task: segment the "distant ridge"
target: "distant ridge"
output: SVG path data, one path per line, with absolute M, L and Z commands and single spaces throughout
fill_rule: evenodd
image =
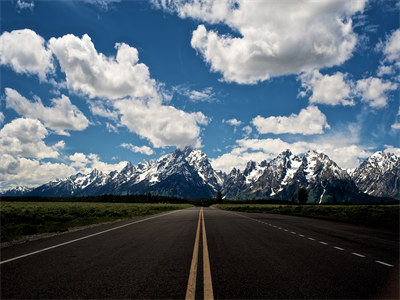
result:
M 295 155 L 289 150 L 284 151 L 271 161 L 263 161 L 259 163 L 250 160 L 243 171 L 234 169 L 228 174 L 213 169 L 205 153 L 199 150 L 188 147 L 182 150 L 178 149 L 160 158 L 156 162 L 150 161 L 134 165 L 129 162 L 122 170 L 105 173 L 95 169 L 89 174 L 78 173 L 70 177 L 49 182 L 33 189 L 18 188 L 6 191 L 2 196 L 18 196 L 22 195 L 35 196 L 63 197 L 78 196 L 91 196 L 107 194 L 123 195 L 151 193 L 155 195 L 188 198 L 210 198 L 215 197 L 216 192 L 221 190 L 224 198 L 244 200 L 258 198 L 284 200 L 297 199 L 297 192 L 299 188 L 305 188 L 309 195 L 309 203 L 327 203 L 332 202 L 334 196 L 337 202 L 376 202 L 378 197 L 390 197 L 400 199 L 400 158 L 392 153 L 377 152 L 367 159 L 350 175 L 326 155 L 315 151 L 309 151 L 302 156 Z

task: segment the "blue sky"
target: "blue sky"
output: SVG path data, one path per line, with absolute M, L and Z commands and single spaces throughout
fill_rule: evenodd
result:
M 121 168 L 128 160 L 133 163 L 153 159 L 187 145 L 202 149 L 210 159 L 214 168 L 228 172 L 234 167 L 243 168 L 249 160 L 269 160 L 289 147 L 296 155 L 311 150 L 323 151 L 343 168 L 355 168 L 364 159 L 376 151 L 389 151 L 400 155 L 400 58 L 399 1 L 288 1 L 191 0 L 115 1 L 97 0 L 75 1 L 15 1 L 1 1 L 0 68 L 1 72 L 0 131 L 0 189 L 6 189 L 17 185 L 32 186 L 96 168 L 106 172 Z

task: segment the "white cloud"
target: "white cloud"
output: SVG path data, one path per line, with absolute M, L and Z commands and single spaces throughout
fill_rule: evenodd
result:
M 0 38 L 0 64 L 10 66 L 15 72 L 20 73 L 35 74 L 39 76 L 40 80 L 45 81 L 47 74 L 54 72 L 54 68 L 51 51 L 45 48 L 45 42 L 43 38 L 30 29 L 24 29 L 20 30 L 16 30 L 9 32 L 3 32 Z
M 136 133 L 140 136 L 149 140 L 154 147 L 176 146 L 181 148 L 185 146 L 201 147 L 200 128 L 198 125 L 207 125 L 209 121 L 201 112 L 189 113 L 179 110 L 171 106 L 161 105 L 155 102 L 143 103 L 143 102 L 130 99 L 123 100 L 115 101 L 114 106 L 121 115 L 121 124 L 125 126 L 131 131 Z
M 57 163 L 43 162 L 38 160 L 19 157 L 15 158 L 6 154 L 0 155 L 0 165 L 3 166 L 7 165 L 7 168 L 0 167 L 0 189 L 8 189 L 12 186 L 37 186 L 46 183 L 55 179 L 70 176 L 76 173 L 76 170 L 72 167 L 62 163 Z
M 128 96 L 135 98 L 146 99 L 159 98 L 155 80 L 151 79 L 148 67 L 144 63 L 139 63 L 138 53 L 137 49 L 124 43 L 116 43 L 115 46 L 117 53 L 115 57 L 107 57 L 101 53 L 97 52 L 89 36 L 85 34 L 80 38 L 69 34 L 59 38 L 51 38 L 48 43 L 49 47 L 56 56 L 59 61 L 62 70 L 66 75 L 66 79 L 68 87 L 77 92 L 81 92 L 88 95 L 93 98 L 97 97 L 111 99 L 116 99 Z
M 392 83 L 388 81 L 384 81 L 379 78 L 369 77 L 369 78 L 358 80 L 355 90 L 361 97 L 361 101 L 367 104 L 373 108 L 382 108 L 386 106 L 388 101 L 388 93 L 397 89 L 398 85 L 396 83 Z
M 391 125 L 391 128 L 394 130 L 400 130 L 400 105 L 399 108 L 398 112 L 396 116 L 396 120 L 394 124 Z
M 87 173 L 94 169 L 96 169 L 106 173 L 108 173 L 112 171 L 119 171 L 123 169 L 126 165 L 128 161 L 121 161 L 115 164 L 109 164 L 100 160 L 100 157 L 96 154 L 91 153 L 86 157 L 89 159 L 89 163 L 90 167 L 85 170 L 82 171 L 86 173 Z
M 224 154 L 216 158 L 211 160 L 211 164 L 215 169 L 230 172 L 233 167 L 243 170 L 246 166 L 247 162 L 251 160 L 259 162 L 263 160 L 270 160 L 274 158 L 279 154 L 289 148 L 296 155 L 302 154 L 309 150 L 315 150 L 326 154 L 341 167 L 345 169 L 358 167 L 362 159 L 366 158 L 372 154 L 368 147 L 359 144 L 359 133 L 360 127 L 351 124 L 342 130 L 318 137 L 308 141 L 301 140 L 288 142 L 279 138 L 255 139 L 250 139 L 246 138 L 237 140 L 232 151 Z
M 317 69 L 310 73 L 305 73 L 299 76 L 304 90 L 299 93 L 299 96 L 304 97 L 311 93 L 309 100 L 310 103 L 314 103 L 334 105 L 355 105 L 353 98 L 360 98 L 362 102 L 367 104 L 373 108 L 382 108 L 386 106 L 389 98 L 388 94 L 398 88 L 398 84 L 378 78 L 372 77 L 361 79 L 355 82 L 348 78 L 350 75 L 338 72 L 332 75 L 322 75 Z M 389 72 L 390 67 L 382 66 L 378 72 Z
M 125 126 L 131 131 L 150 141 L 154 147 L 175 146 L 182 147 L 188 145 L 196 147 L 201 147 L 200 130 L 199 125 L 208 125 L 208 120 L 201 112 L 187 113 L 171 106 L 163 105 L 164 95 L 161 89 L 162 85 L 151 79 L 148 67 L 144 64 L 139 62 L 138 52 L 135 48 L 123 43 L 116 43 L 117 53 L 115 57 L 107 57 L 97 52 L 89 36 L 85 34 L 82 39 L 70 34 L 59 38 L 51 38 L 48 44 L 50 48 L 59 60 L 62 71 L 65 72 L 67 84 L 72 90 L 86 94 L 93 98 L 104 98 L 103 102 L 97 101 L 90 104 L 90 108 L 93 114 L 105 117 L 116 121 Z M 200 93 L 193 96 L 199 98 Z
M 91 101 L 87 104 L 89 104 L 89 108 L 93 115 L 95 115 L 103 117 L 112 120 L 117 121 L 118 119 L 118 112 L 112 109 L 114 108 L 108 106 L 112 105 L 113 104 L 102 101 Z
M 247 137 L 251 134 L 253 130 L 252 127 L 251 127 L 247 125 L 248 126 L 244 126 L 242 129 L 243 132 L 245 137 Z
M 400 148 L 389 145 L 384 145 L 385 147 L 384 152 L 388 152 L 393 153 L 398 156 L 400 157 Z
M 223 119 L 223 123 L 226 123 L 232 126 L 236 127 L 242 125 L 242 121 L 237 120 L 236 118 L 232 118 L 234 119 L 224 120 Z
M 117 170 L 118 171 L 122 170 L 126 165 L 128 161 L 122 161 L 118 163 L 114 164 L 109 164 L 104 162 L 100 160 L 99 155 L 91 153 L 87 155 L 83 153 L 75 153 L 68 157 L 71 162 L 71 166 L 79 170 L 79 172 L 86 173 L 90 173 L 94 169 L 107 173 Z
M 35 5 L 33 0 L 28 1 L 24 0 L 17 0 L 17 4 L 16 5 L 17 9 L 21 10 L 24 9 L 28 9 L 33 10 L 33 9 Z
M 396 29 L 398 30 L 393 31 L 391 35 L 387 38 L 385 42 L 380 42 L 377 46 L 378 49 L 382 51 L 384 56 L 378 69 L 377 74 L 378 76 L 393 75 L 396 73 L 396 69 L 399 70 L 400 68 L 400 29 Z
M 189 87 L 184 85 L 180 85 L 173 88 L 173 91 L 177 92 L 177 93 L 187 97 L 194 102 L 210 102 L 217 101 L 216 94 L 213 89 L 212 87 L 205 87 L 207 88 L 197 90 L 189 88 Z
M 266 118 L 259 116 L 255 117 L 252 121 L 252 123 L 257 129 L 261 134 L 269 133 L 278 134 L 286 133 L 307 135 L 314 134 L 320 134 L 324 132 L 324 129 L 329 129 L 330 127 L 326 120 L 326 116 L 315 106 L 309 106 L 308 108 L 302 109 L 298 115 L 293 114 L 288 117 L 282 116 L 277 117 L 273 116 Z
M 68 157 L 71 162 L 71 166 L 76 168 L 80 169 L 84 167 L 89 163 L 89 159 L 87 158 L 85 154 L 81 153 L 73 153 L 75 154 L 71 155 Z
M 363 11 L 366 0 L 350 1 L 345 0 L 331 1 L 272 1 L 222 0 L 218 1 L 204 0 L 183 1 L 179 0 L 153 0 L 157 7 L 170 11 L 174 11 L 182 18 L 192 18 L 212 24 L 223 23 L 230 27 L 236 36 L 222 34 L 208 29 L 201 23 L 193 33 L 191 43 L 192 47 L 200 53 L 205 61 L 209 64 L 212 72 L 221 72 L 225 81 L 243 84 L 252 84 L 277 76 L 306 72 L 316 68 L 330 67 L 341 64 L 350 58 L 357 42 L 357 35 L 353 32 L 351 16 Z
M 76 130 L 81 131 L 87 128 L 89 124 L 89 122 L 82 112 L 74 105 L 72 104 L 67 96 L 63 95 L 59 98 L 51 99 L 52 107 L 45 107 L 39 98 L 35 97 L 35 102 L 30 101 L 21 95 L 16 90 L 9 88 L 5 88 L 6 97 L 5 99 L 7 108 L 12 108 L 19 114 L 27 118 L 38 119 L 43 122 L 46 127 L 53 130 L 62 135 L 70 135 L 65 130 Z
M 378 68 L 377 75 L 381 77 L 385 75 L 391 75 L 395 73 L 394 67 L 390 65 L 389 66 L 385 65 L 380 65 Z
M 140 146 L 135 146 L 129 143 L 122 143 L 121 146 L 122 147 L 127 149 L 133 152 L 138 153 L 144 154 L 146 155 L 150 155 L 154 154 L 154 152 L 150 147 L 144 146 L 138 147 Z
M 1 112 L 0 113 L 0 124 L 2 124 L 4 122 L 5 118 L 4 114 Z
M 121 2 L 121 0 L 82 0 L 83 2 L 91 4 L 99 7 L 105 10 L 108 10 L 110 6 L 114 5 L 113 4 Z
M 395 30 L 386 42 L 383 49 L 383 53 L 385 54 L 385 60 L 389 62 L 392 62 L 396 64 L 400 64 L 400 29 Z
M 59 149 L 63 148 L 64 144 L 62 141 L 51 147 L 46 145 L 43 140 L 49 133 L 40 121 L 32 119 L 19 118 L 12 121 L 4 126 L 0 131 L 0 154 L 9 154 L 15 157 L 21 156 L 40 159 L 47 158 L 57 158 L 59 155 Z
M 353 96 L 353 82 L 347 78 L 347 74 L 345 74 L 338 72 L 332 75 L 323 75 L 317 70 L 300 75 L 299 78 L 303 89 L 305 89 L 298 94 L 303 97 L 310 93 L 309 103 L 315 104 L 313 103 L 332 105 L 354 105 Z
M 106 128 L 108 132 L 111 132 L 118 133 L 118 129 L 113 125 L 107 122 L 106 123 Z

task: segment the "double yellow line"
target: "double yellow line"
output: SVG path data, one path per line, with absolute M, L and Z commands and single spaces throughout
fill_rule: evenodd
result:
M 202 207 L 199 214 L 198 224 L 196 234 L 194 247 L 187 288 L 186 295 L 185 299 L 195 299 L 196 283 L 198 260 L 199 249 L 200 231 L 202 227 L 203 259 L 203 271 L 204 293 L 204 299 L 210 300 L 214 299 L 212 285 L 210 265 L 206 234 L 203 209 Z

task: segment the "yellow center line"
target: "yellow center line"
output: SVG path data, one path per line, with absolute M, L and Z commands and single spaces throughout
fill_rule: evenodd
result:
M 192 259 L 189 276 L 185 299 L 195 299 L 196 281 L 197 274 L 198 256 L 200 230 L 201 218 L 202 208 L 199 212 L 199 216 L 197 229 L 196 234 L 194 247 Z
M 203 269 L 204 291 L 204 299 L 208 300 L 212 300 L 214 299 L 213 292 L 211 274 L 208 249 L 207 242 L 205 225 L 204 216 L 204 213 L 202 209 L 202 227 L 203 233 L 202 231 L 203 241 Z
M 199 212 L 199 216 L 192 259 L 189 276 L 185 299 L 195 299 L 196 283 L 197 271 L 198 263 L 199 241 L 200 231 L 202 230 L 203 256 L 203 275 L 204 299 L 210 300 L 214 299 L 213 293 L 211 273 L 210 267 L 209 254 L 208 250 L 206 234 L 203 207 Z

